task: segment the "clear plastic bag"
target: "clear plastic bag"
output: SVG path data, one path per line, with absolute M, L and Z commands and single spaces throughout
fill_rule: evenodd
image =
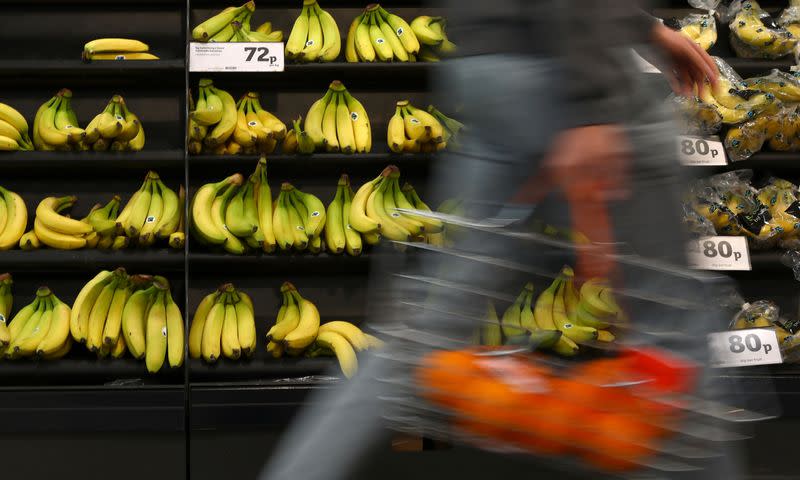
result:
M 798 40 L 786 29 L 781 27 L 768 12 L 764 11 L 755 0 L 734 0 L 728 8 L 725 16 L 730 19 L 729 26 L 731 30 L 730 42 L 733 49 L 740 58 L 756 58 L 777 59 L 792 53 L 796 46 Z
M 722 117 L 723 123 L 732 125 L 739 124 L 754 119 L 758 114 L 765 113 L 772 114 L 778 112 L 784 105 L 771 93 L 748 88 L 740 76 L 723 60 L 717 57 L 713 57 L 720 73 L 716 87 L 712 87 L 709 82 L 704 82 L 698 92 L 698 96 L 703 102 L 714 106 Z
M 800 37 L 800 4 L 791 6 L 783 10 L 777 21 L 777 24 L 789 31 L 794 37 Z
M 718 38 L 718 34 L 716 22 L 713 12 L 705 14 L 693 13 L 679 19 L 673 18 L 664 20 L 664 25 L 679 32 L 696 43 L 698 46 L 707 51 L 715 44 Z
M 766 300 L 761 300 L 750 303 L 744 303 L 741 309 L 733 318 L 729 326 L 729 330 L 736 330 L 756 328 L 771 328 L 779 320 L 780 310 L 778 306 L 773 302 Z
M 758 77 L 754 77 L 744 80 L 744 85 L 748 88 L 754 89 L 773 94 L 778 99 L 784 102 L 800 102 L 800 73 L 790 73 L 781 71 L 777 69 L 773 69 L 768 75 Z M 797 12 L 800 13 L 800 7 Z
M 715 106 L 706 103 L 697 97 L 685 97 L 679 96 L 673 94 L 666 100 L 678 118 L 676 120 L 681 129 L 681 133 L 689 135 L 707 136 L 717 134 L 720 130 L 722 126 L 722 117 Z

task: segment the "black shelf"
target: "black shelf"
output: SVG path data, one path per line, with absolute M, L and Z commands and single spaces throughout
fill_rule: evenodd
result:
M 437 154 L 397 154 L 396 153 L 378 153 L 356 154 L 351 155 L 332 153 L 324 153 L 309 155 L 270 155 L 266 158 L 270 174 L 275 172 L 292 177 L 313 175 L 320 176 L 345 172 L 362 171 L 377 176 L 383 168 L 390 164 L 397 165 L 405 175 L 409 171 L 427 171 L 437 159 Z M 223 155 L 198 155 L 188 157 L 188 164 L 191 173 L 202 171 L 217 172 L 222 168 L 232 169 L 243 173 L 252 171 L 259 159 L 259 155 L 243 155 L 239 156 Z
M 100 387 L 0 387 L 0 402 L 4 406 L 0 411 L 0 432 L 48 432 L 61 431 L 70 432 L 137 431 L 179 432 L 185 429 L 185 392 L 182 384 L 174 386 L 120 386 L 108 385 Z
M 180 272 L 184 270 L 184 252 L 165 249 L 137 250 L 97 250 L 93 249 L 66 251 L 50 249 L 40 249 L 31 251 L 13 250 L 0 252 L 0 264 L 2 269 L 13 272 L 21 271 L 32 272 L 75 271 L 97 272 L 101 269 L 108 269 L 122 266 L 136 272 L 142 272 L 151 270 L 155 273 Z
M 268 271 L 272 273 L 286 272 L 305 273 L 313 273 L 322 275 L 346 272 L 367 272 L 373 255 L 365 253 L 357 257 L 352 257 L 348 255 L 333 255 L 322 253 L 317 255 L 280 253 L 274 254 L 253 254 L 237 256 L 225 253 L 213 253 L 206 250 L 198 250 L 203 247 L 191 245 L 188 254 L 189 263 L 188 267 L 190 276 L 197 272 L 217 272 L 229 270 L 240 272 L 253 271 Z
M 89 172 L 108 171 L 119 172 L 131 170 L 137 172 L 149 169 L 160 171 L 183 171 L 184 167 L 183 151 L 178 149 L 160 150 L 148 150 L 146 148 L 142 151 L 136 152 L 56 152 L 28 151 L 4 152 L 0 153 L 0 172 L 27 173 L 35 176 L 42 175 L 43 172 L 65 174 L 71 174 L 84 176 Z
M 272 358 L 267 351 L 260 336 L 256 355 L 251 359 L 229 360 L 224 358 L 214 364 L 208 364 L 198 358 L 189 360 L 190 383 L 195 384 L 206 383 L 242 385 L 244 381 L 256 384 L 273 381 L 288 381 L 285 379 L 294 379 L 329 374 L 339 374 L 332 369 L 337 364 L 334 358 L 320 358 L 286 357 L 279 359 Z
M 223 88 L 231 88 L 235 86 L 247 86 L 267 84 L 271 87 L 281 87 L 283 91 L 316 89 L 325 90 L 332 80 L 340 80 L 349 88 L 359 91 L 386 91 L 395 87 L 399 87 L 406 91 L 424 91 L 428 89 L 428 83 L 440 64 L 427 62 L 362 63 L 341 62 L 304 64 L 286 64 L 284 72 L 190 72 L 193 77 L 190 81 L 190 86 L 196 85 L 198 78 L 212 78 Z
M 396 8 L 427 7 L 433 8 L 445 6 L 441 0 L 390 0 L 380 3 L 390 11 Z M 356 8 L 363 9 L 366 5 L 363 1 L 355 0 L 328 0 L 325 4 L 325 9 L 334 8 Z M 257 4 L 257 9 L 272 8 L 298 8 L 297 2 L 290 0 L 270 0 L 269 2 L 263 1 Z M 191 8 L 219 8 L 220 10 L 226 6 L 225 2 L 220 0 L 191 0 Z
M 794 66 L 795 62 L 790 58 L 774 60 L 750 59 L 726 57 L 725 60 L 738 74 L 744 78 L 755 76 L 765 75 L 773 69 L 779 69 L 785 71 L 789 71 L 790 67 Z
M 179 86 L 183 84 L 185 77 L 185 60 L 175 59 L 144 61 L 99 61 L 86 63 L 75 57 L 75 59 L 34 60 L 0 60 L 0 83 L 19 83 L 21 77 L 26 79 L 26 83 L 37 83 L 32 80 L 40 80 L 50 85 L 56 78 L 59 83 L 68 82 L 72 85 L 93 85 L 113 83 L 114 86 L 135 85 L 142 81 L 158 78 L 159 83 Z M 76 57 L 81 54 L 77 51 Z

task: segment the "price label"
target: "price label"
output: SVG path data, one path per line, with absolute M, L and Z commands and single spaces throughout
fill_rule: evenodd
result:
M 744 237 L 728 236 L 714 236 L 712 237 L 704 237 L 688 243 L 688 261 L 691 268 L 706 270 L 724 270 L 747 271 L 752 270 L 747 242 Z
M 284 43 L 205 43 L 191 42 L 190 47 L 190 54 L 189 65 L 190 71 L 200 72 L 284 72 Z
M 783 362 L 775 331 L 767 329 L 749 329 L 747 330 L 739 330 L 709 334 L 710 365 L 716 368 L 771 364 L 779 364 Z
M 723 143 L 716 137 L 708 138 L 704 138 L 689 136 L 679 136 L 677 140 L 679 156 L 680 160 L 683 165 L 696 166 L 707 166 L 726 165 L 727 161 Z

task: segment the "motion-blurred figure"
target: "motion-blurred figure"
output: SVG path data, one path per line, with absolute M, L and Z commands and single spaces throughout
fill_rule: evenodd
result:
M 591 254 L 538 255 L 537 251 L 510 251 L 508 242 L 462 230 L 454 248 L 483 257 L 536 266 L 554 276 L 564 263 L 575 263 L 578 277 L 608 276 L 639 291 L 702 304 L 709 291 L 697 288 L 697 278 L 676 279 L 651 270 L 619 267 L 618 254 L 634 254 L 659 265 L 679 268 L 685 264 L 685 235 L 680 216 L 680 176 L 674 143 L 675 132 L 662 108 L 664 93 L 643 77 L 633 59 L 632 48 L 663 70 L 673 90 L 685 94 L 707 79 L 714 83 L 718 74 L 711 57 L 689 40 L 645 14 L 656 6 L 642 0 L 452 0 L 445 14 L 449 32 L 459 48 L 457 58 L 445 62 L 435 83 L 440 100 L 461 107 L 459 117 L 470 128 L 458 153 L 449 153 L 436 163 L 427 191 L 443 199 L 457 197 L 464 207 L 463 216 L 486 225 L 519 224 L 534 216 L 541 221 L 584 233 L 596 247 Z M 262 474 L 261 479 L 349 480 L 365 449 L 385 430 L 384 419 L 393 417 L 389 398 L 403 394 L 400 386 L 409 381 L 396 360 L 421 354 L 409 351 L 401 337 L 468 338 L 477 324 L 464 318 L 483 316 L 486 301 L 474 301 L 464 291 L 441 287 L 448 282 L 486 290 L 499 280 L 493 266 L 444 255 L 407 267 L 405 260 L 389 260 L 374 269 L 376 286 L 367 324 L 389 334 L 384 352 L 363 361 L 357 378 L 313 398 L 280 445 Z M 641 330 L 658 323 L 665 334 L 655 338 L 643 334 L 634 342 L 658 344 L 703 363 L 705 355 L 705 334 L 720 320 L 714 309 L 669 314 L 658 308 L 649 311 L 649 318 Z M 699 478 L 733 478 L 724 459 L 713 473 L 706 471 Z M 411 311 L 403 303 L 426 304 L 425 308 Z M 633 309 L 634 323 L 648 315 Z M 436 285 L 413 280 L 421 278 L 442 280 Z M 432 339 L 425 348 L 438 348 Z

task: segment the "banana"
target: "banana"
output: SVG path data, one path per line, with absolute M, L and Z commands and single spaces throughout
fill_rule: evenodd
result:
M 345 247 L 348 254 L 352 256 L 357 256 L 361 254 L 363 245 L 361 234 L 352 227 L 350 223 L 350 214 L 352 207 L 352 199 L 353 193 L 350 187 L 349 178 L 346 178 L 346 184 L 343 188 L 342 222 L 346 243 Z
M 21 133 L 12 125 L 4 120 L 0 119 L 0 137 L 4 137 L 13 140 L 17 144 L 18 148 L 23 149 L 32 150 L 32 146 L 28 146 L 23 138 Z
M 521 319 L 522 308 L 528 294 L 529 293 L 527 289 L 523 289 L 512 305 L 507 308 L 502 317 L 501 324 L 502 332 L 505 338 L 513 337 L 525 334 L 526 330 L 522 328 Z
M 0 135 L 0 151 L 17 151 L 22 149 L 22 146 L 15 140 L 11 138 L 4 136 Z
M 397 153 L 401 153 L 404 151 L 406 139 L 405 126 L 405 122 L 402 113 L 402 109 L 401 102 L 397 102 L 395 113 L 388 123 L 387 134 L 387 142 L 391 151 Z
M 388 45 L 390 46 L 394 58 L 402 62 L 407 62 L 409 59 L 408 52 L 394 30 L 381 16 L 379 11 L 372 15 L 381 32 L 383 37 Z
M 230 232 L 225 224 L 225 211 L 231 199 L 236 192 L 242 180 L 242 176 L 239 175 L 238 183 L 230 185 L 221 196 L 216 197 L 212 206 L 212 210 L 211 214 L 212 220 L 216 226 L 225 236 L 225 241 L 222 246 L 228 252 L 233 254 L 240 255 L 244 253 L 246 248 L 244 244 L 234 235 Z
M 122 118 L 121 122 L 123 127 L 120 133 L 114 139 L 121 142 L 129 142 L 138 136 L 141 126 L 139 119 L 133 114 L 129 110 L 123 98 L 120 96 L 118 104 L 119 111 Z
M 291 292 L 284 292 L 284 301 L 277 317 L 276 323 L 267 333 L 267 341 L 282 342 L 287 335 L 298 327 L 300 317 L 299 308 Z
M 253 189 L 257 212 L 259 232 L 264 237 L 263 242 L 263 250 L 268 253 L 274 252 L 276 245 L 276 239 L 273 224 L 273 211 L 271 191 L 267 179 L 266 157 L 262 157 L 251 180 L 254 184 Z
M 221 336 L 221 351 L 225 357 L 234 360 L 238 359 L 241 355 L 241 347 L 238 336 L 238 326 L 235 307 L 232 303 L 225 304 L 225 311 Z
M 47 295 L 41 299 L 46 305 L 38 318 L 32 317 L 26 324 L 16 337 L 13 337 L 8 349 L 7 355 L 9 352 L 14 358 L 31 356 L 36 352 L 36 348 L 46 337 L 49 331 L 52 322 L 53 310 L 52 295 L 47 289 Z
M 394 215 L 400 216 L 398 212 L 387 212 L 385 206 L 386 205 L 384 197 L 387 193 L 390 182 L 387 175 L 372 193 L 366 204 L 367 214 L 370 218 L 378 219 L 380 226 L 380 235 L 395 241 L 409 241 L 412 236 L 411 232 L 395 221 Z
M 62 97 L 54 117 L 54 128 L 67 134 L 69 143 L 79 143 L 85 136 L 85 131 L 77 126 L 77 120 L 73 121 L 75 114 L 70 105 L 71 101 L 71 92 L 67 91 Z
M 546 290 L 539 295 L 534 308 L 534 316 L 535 322 L 540 329 L 547 330 L 559 330 L 554 319 L 554 305 L 556 292 L 563 278 L 558 277 Z M 565 335 L 561 335 L 553 346 L 552 349 L 557 353 L 564 356 L 572 356 L 577 354 L 579 348 L 576 343 Z
M 295 188 L 291 192 L 294 200 L 298 200 L 302 204 L 303 214 L 302 220 L 305 228 L 305 232 L 309 238 L 314 238 L 319 236 L 322 232 L 326 222 L 326 210 L 324 205 L 315 195 L 305 193 Z M 299 206 L 298 201 L 293 204 Z
M 340 254 L 346 249 L 346 239 L 344 230 L 343 215 L 344 187 L 347 178 L 340 178 L 335 196 L 333 200 L 328 207 L 326 217 L 326 222 L 324 231 L 327 250 L 334 254 Z
M 4 103 L 0 103 L 0 120 L 4 121 L 13 126 L 14 129 L 20 133 L 22 137 L 27 137 L 29 130 L 27 122 L 22 114 L 12 107 Z
M 325 144 L 326 137 L 323 133 L 323 120 L 329 104 L 334 96 L 334 92 L 329 88 L 325 95 L 321 98 L 313 103 L 306 114 L 304 125 L 304 130 L 314 142 L 316 148 L 322 148 Z
M 356 63 L 360 60 L 355 46 L 356 30 L 361 23 L 364 15 L 362 14 L 356 17 L 351 23 L 347 33 L 345 51 L 345 58 L 348 63 Z
M 146 322 L 146 339 L 145 362 L 148 372 L 153 373 L 158 372 L 164 364 L 167 351 L 167 334 L 166 311 L 165 299 L 166 291 L 158 291 L 147 313 Z
M 95 53 L 86 55 L 86 59 L 90 61 L 103 60 L 159 60 L 159 57 L 150 53 L 128 53 L 119 52 L 115 53 Z
M 88 319 L 87 328 L 86 346 L 90 351 L 95 352 L 99 350 L 103 345 L 103 337 L 104 327 L 115 292 L 121 280 L 121 278 L 116 274 L 113 279 L 104 287 L 91 309 Z
M 370 15 L 366 12 L 361 17 L 361 21 L 355 30 L 355 36 L 354 40 L 355 46 L 355 50 L 360 60 L 366 62 L 374 62 L 376 58 L 376 52 L 371 39 L 370 34 L 369 19 Z
M 219 97 L 222 103 L 222 108 L 223 112 L 219 121 L 207 135 L 204 142 L 208 146 L 212 148 L 222 145 L 230 138 L 237 126 L 238 116 L 238 111 L 235 100 L 229 93 L 209 85 L 209 92 Z M 196 122 L 198 117 L 195 117 Z
M 430 24 L 441 18 L 442 17 L 418 16 L 411 22 L 410 26 L 417 39 L 421 44 L 428 45 L 433 45 L 433 46 L 441 44 L 444 39 L 442 35 L 430 28 Z
M 201 343 L 201 354 L 204 360 L 209 363 L 214 363 L 220 358 L 221 346 L 221 337 L 225 313 L 225 301 L 226 295 L 220 295 L 216 300 L 209 312 L 203 327 L 203 333 Z
M 39 133 L 39 126 L 41 122 L 42 116 L 51 106 L 58 104 L 60 97 L 56 95 L 39 107 L 35 115 L 33 125 L 31 130 L 32 140 L 36 150 L 51 151 L 56 149 L 52 146 L 47 144 L 41 137 Z
M 124 211 L 120 215 L 117 220 L 122 227 L 125 234 L 132 238 L 137 238 L 144 225 L 147 220 L 153 198 L 153 187 L 155 179 L 158 175 L 151 171 L 147 175 L 145 182 L 145 187 L 139 191 L 137 196 L 130 201 L 131 207 L 128 213 L 123 217 Z M 156 200 L 156 206 L 160 206 L 160 201 Z
M 98 120 L 97 129 L 103 139 L 107 140 L 116 138 L 122 131 L 124 118 L 118 108 L 119 104 L 118 105 L 119 96 L 115 95 L 107 105 Z
M 282 187 L 284 207 L 287 213 L 288 219 L 288 229 L 292 236 L 293 240 L 293 246 L 300 251 L 305 250 L 308 244 L 308 232 L 306 232 L 304 222 L 293 201 L 291 193 L 293 189 L 292 185 L 285 182 Z
M 371 151 L 372 141 L 371 127 L 368 115 L 362 104 L 356 99 L 344 88 L 341 93 L 347 107 L 352 125 L 355 147 L 354 151 L 360 153 L 368 153 Z
M 82 221 L 65 217 L 56 212 L 56 209 L 65 205 L 67 208 L 76 202 L 76 197 L 71 196 L 67 197 L 48 197 L 42 200 L 38 205 L 36 211 L 36 219 L 49 229 L 67 235 L 85 235 L 90 233 L 94 230 L 91 225 Z
M 202 342 L 204 326 L 209 313 L 220 294 L 219 290 L 206 296 L 202 299 L 195 312 L 190 329 L 188 341 L 189 341 L 189 357 L 195 359 L 201 357 Z
M 295 21 L 285 46 L 286 57 L 290 59 L 298 58 L 302 50 L 305 48 L 309 33 L 309 5 L 316 3 L 316 0 L 304 0 L 302 9 L 300 14 Z
M 73 250 L 82 248 L 87 245 L 87 238 L 63 234 L 52 230 L 43 225 L 37 217 L 34 222 L 34 232 L 39 240 L 46 245 L 52 248 L 63 250 Z
M 493 302 L 489 301 L 487 304 L 487 313 L 486 318 L 487 322 L 483 327 L 481 332 L 483 340 L 483 344 L 489 346 L 501 346 L 503 341 L 502 336 L 502 330 L 498 316 Z
M 0 186 L 0 202 L 5 204 L 6 219 L 4 223 L 0 228 L 0 250 L 7 250 L 12 248 L 17 244 L 24 233 L 28 221 L 27 208 L 23 200 L 19 195 Z
M 377 22 L 376 19 L 377 14 L 373 11 L 367 14 L 369 17 L 369 36 L 377 58 L 382 61 L 391 61 L 393 58 L 393 53 L 392 48 L 386 39 Z
M 63 92 L 59 92 L 57 96 L 57 101 L 53 103 L 42 112 L 38 122 L 38 134 L 42 141 L 48 145 L 55 148 L 66 146 L 70 138 L 69 134 L 55 128 L 55 116 L 59 106 L 63 98 Z
M 339 144 L 337 136 L 337 110 L 339 94 L 334 91 L 329 102 L 326 106 L 322 121 L 322 132 L 324 139 L 323 143 L 327 152 L 335 152 L 339 151 Z
M 390 13 L 380 6 L 378 8 L 378 13 L 391 27 L 408 54 L 415 54 L 419 52 L 420 46 L 419 42 L 411 26 L 400 17 Z
M 210 244 L 220 245 L 225 244 L 228 238 L 227 233 L 215 222 L 213 214 L 213 207 L 215 199 L 220 192 L 231 185 L 238 186 L 243 180 L 242 174 L 234 174 L 219 182 L 203 185 L 195 194 L 190 207 L 193 230 L 198 236 L 200 240 Z
M 373 180 L 362 185 L 353 197 L 350 212 L 350 226 L 358 232 L 365 234 L 373 233 L 378 231 L 381 225 L 376 219 L 372 218 L 366 214 L 366 206 L 369 199 L 376 187 L 382 179 L 382 176 L 378 176 Z
M 212 37 L 225 28 L 239 16 L 248 10 L 251 14 L 255 9 L 255 2 L 249 1 L 242 6 L 225 10 L 201 23 L 192 30 L 192 37 L 196 40 L 201 41 L 205 41 Z
M 351 112 L 347 105 L 343 92 L 337 92 L 336 99 L 336 109 L 335 113 L 336 123 L 336 135 L 339 148 L 343 153 L 350 154 L 358 150 L 356 145 L 354 133 L 354 123 L 351 117 Z
M 70 331 L 70 319 L 71 311 L 69 306 L 53 295 L 52 297 L 54 304 L 50 325 L 46 335 L 36 347 L 36 355 L 40 357 L 46 357 L 56 354 L 69 339 Z
M 286 195 L 282 190 L 274 203 L 272 224 L 277 246 L 282 250 L 287 251 L 291 249 L 294 243 L 294 234 L 291 229 L 289 221 L 289 213 L 286 207 L 285 199 Z
M 415 210 L 416 206 L 411 203 L 401 191 L 399 184 L 399 172 L 396 177 L 392 179 L 391 192 L 387 192 L 385 198 L 389 198 L 389 194 L 393 197 L 391 203 L 397 208 L 409 210 Z M 399 223 L 416 236 L 426 232 L 426 227 L 422 220 L 410 214 L 402 213 L 398 217 Z M 385 205 L 389 205 L 388 200 Z M 386 211 L 389 211 L 388 206 Z
M 17 313 L 8 324 L 9 340 L 9 345 L 17 339 L 21 338 L 22 332 L 25 331 L 29 323 L 33 324 L 32 331 L 48 304 L 45 299 L 46 293 L 39 289 L 37 293 L 35 300 Z M 7 356 L 10 352 L 6 352 Z M 43 294 L 39 295 L 41 291 Z
M 337 59 L 341 50 L 341 38 L 338 26 L 333 16 L 328 12 L 320 8 L 318 4 L 314 4 L 315 11 L 319 19 L 322 32 L 323 43 L 318 59 L 324 62 L 331 62 Z
M 129 298 L 124 307 L 122 317 L 122 333 L 128 349 L 134 358 L 141 359 L 145 357 L 147 337 L 146 334 L 146 321 L 149 309 L 155 294 L 155 287 L 150 287 L 135 291 Z
M 164 202 L 159 184 L 159 179 L 155 177 L 151 183 L 151 194 L 149 206 L 144 219 L 144 222 L 139 231 L 139 245 L 144 246 L 150 246 L 155 242 L 156 236 L 156 228 L 159 222 L 162 218 Z M 131 216 L 132 220 L 135 220 L 135 216 Z M 132 223 L 132 227 L 137 225 Z
M 251 184 L 248 180 L 243 187 L 239 188 L 233 196 L 225 211 L 225 224 L 228 230 L 235 236 L 244 238 L 250 236 L 258 230 L 257 219 L 253 223 L 253 219 L 245 217 L 245 196 L 252 196 L 250 189 Z
M 183 205 L 179 195 L 169 188 L 159 179 L 156 183 L 162 198 L 163 206 L 161 218 L 157 221 L 153 230 L 158 238 L 167 238 L 178 229 L 181 217 L 183 213 Z
M 87 221 L 95 232 L 103 236 L 109 236 L 116 232 L 116 223 L 117 211 L 121 200 L 119 196 L 114 196 L 106 205 L 101 208 L 96 209 L 89 213 L 87 217 Z
M 173 368 L 179 367 L 183 364 L 184 358 L 184 324 L 182 315 L 180 309 L 172 297 L 171 291 L 167 290 L 165 294 L 166 309 L 165 309 L 167 333 L 167 357 L 169 366 Z
M 245 300 L 246 296 L 243 292 L 236 292 L 242 298 L 234 305 L 237 322 L 237 334 L 242 354 L 245 356 L 250 356 L 254 353 L 257 341 L 257 333 L 255 323 L 254 313 L 252 305 L 249 299 Z
M 565 292 L 566 280 L 562 280 L 555 294 L 553 306 L 553 320 L 558 329 L 571 340 L 577 344 L 583 343 L 597 339 L 598 335 L 597 329 L 591 327 L 573 324 L 568 317 L 565 305 Z M 566 268 L 562 271 L 562 275 L 568 279 L 572 278 L 573 274 L 571 269 Z
M 70 331 L 75 341 L 85 343 L 87 338 L 89 317 L 92 309 L 97 299 L 105 287 L 110 281 L 114 275 L 111 271 L 104 270 L 100 272 L 82 288 L 72 306 L 70 318 Z
M 115 347 L 118 343 L 122 326 L 122 318 L 125 306 L 132 293 L 130 284 L 126 279 L 122 279 L 113 294 L 109 307 L 102 333 L 102 340 L 101 344 L 108 348 Z
M 407 107 L 408 110 L 414 118 L 418 119 L 426 130 L 430 130 L 430 140 L 436 143 L 440 143 L 444 141 L 443 134 L 444 136 L 444 130 L 442 124 L 437 119 L 437 118 L 425 111 L 415 107 L 409 103 Z
M 317 60 L 324 44 L 321 22 L 317 12 L 318 8 L 316 1 L 307 5 L 306 12 L 308 16 L 308 30 L 307 39 L 304 46 L 299 55 L 301 60 L 312 62 Z
M 86 43 L 83 51 L 85 55 L 92 55 L 96 53 L 117 52 L 124 52 L 139 53 L 148 52 L 150 46 L 138 40 L 122 38 L 103 38 L 96 39 Z
M 345 321 L 331 321 L 319 326 L 319 334 L 326 332 L 334 332 L 346 338 L 356 351 L 363 351 L 369 349 L 369 343 L 362 330 L 353 324 Z
M 284 342 L 288 348 L 299 349 L 304 348 L 311 344 L 316 338 L 320 323 L 319 313 L 315 305 L 306 299 L 300 298 L 296 298 L 298 304 L 300 319 L 296 328 L 287 334 L 284 338 Z
M 199 82 L 199 92 L 198 101 L 196 107 L 190 114 L 190 118 L 201 130 L 194 135 L 197 136 L 205 130 L 203 140 L 208 133 L 208 128 L 213 126 L 220 122 L 224 113 L 224 105 L 222 99 L 210 89 L 213 85 L 212 81 L 208 79 L 201 79 Z
M 336 356 L 343 374 L 348 378 L 352 378 L 358 370 L 358 361 L 354 349 L 345 337 L 338 333 L 333 331 L 327 331 L 325 332 L 320 332 L 316 339 L 318 344 L 333 351 Z
M 422 121 L 412 114 L 409 108 L 410 104 L 406 101 L 401 101 L 396 104 L 401 107 L 401 112 L 404 121 L 405 131 L 409 139 L 417 141 L 421 143 L 426 142 L 431 139 L 432 130 L 429 126 L 425 126 Z
M 609 286 L 601 279 L 596 278 L 588 280 L 581 286 L 580 293 L 580 301 L 579 306 L 582 306 L 585 311 L 594 316 L 600 318 L 614 318 L 618 316 L 620 312 L 618 305 L 613 300 Z M 604 298 L 602 295 L 604 291 L 608 291 Z M 607 302 L 606 299 L 610 299 L 611 303 Z

